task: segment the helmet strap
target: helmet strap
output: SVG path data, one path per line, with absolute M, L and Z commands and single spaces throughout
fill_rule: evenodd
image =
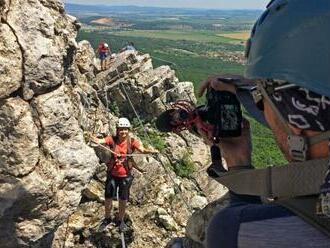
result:
M 287 135 L 287 140 L 289 148 L 289 152 L 292 158 L 296 161 L 306 161 L 307 157 L 306 155 L 308 150 L 309 146 L 316 144 L 324 140 L 328 140 L 330 137 L 330 131 L 324 132 L 318 135 L 311 137 L 304 137 L 293 133 L 288 124 L 269 96 L 271 94 L 275 91 L 273 90 L 268 91 L 268 86 L 267 89 L 262 81 L 258 83 L 258 91 L 261 93 L 262 97 L 268 100 L 270 106 L 279 119 L 282 124 Z
M 296 161 L 305 161 L 307 157 L 306 154 L 307 154 L 308 146 L 308 139 L 307 137 L 303 137 L 299 135 L 294 134 L 292 130 L 290 128 L 287 122 L 284 118 L 271 99 L 263 83 L 264 82 L 259 82 L 258 85 L 258 89 L 260 92 L 263 98 L 265 98 L 268 102 L 270 106 L 282 124 L 287 135 L 287 142 L 289 149 L 290 156 Z

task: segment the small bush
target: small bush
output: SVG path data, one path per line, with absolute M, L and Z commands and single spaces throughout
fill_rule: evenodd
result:
M 144 145 L 151 146 L 155 148 L 160 152 L 163 152 L 166 146 L 165 143 L 164 138 L 164 134 L 152 129 L 148 129 L 147 132 L 147 136 L 144 129 L 145 125 L 143 126 L 142 127 L 138 120 L 139 119 L 134 118 L 132 122 L 134 132 L 138 135 L 138 137 L 142 142 Z
M 163 152 L 166 146 L 165 143 L 164 138 L 157 132 L 149 132 L 150 144 L 152 146 L 156 148 L 159 152 Z
M 116 102 L 115 101 L 111 101 L 109 104 L 108 109 L 109 107 L 109 109 L 114 115 L 119 116 L 120 111 L 118 106 Z
M 185 152 L 179 161 L 172 166 L 173 169 L 176 174 L 177 175 L 181 177 L 187 178 L 191 178 L 192 174 L 195 172 L 195 168 L 194 163 L 191 158 L 191 156 L 189 152 Z

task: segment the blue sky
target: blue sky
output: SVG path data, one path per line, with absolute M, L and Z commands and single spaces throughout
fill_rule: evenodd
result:
M 231 9 L 264 9 L 267 4 L 270 0 L 91 0 L 64 0 L 65 3 L 94 4 L 121 5 L 153 6 L 164 7 L 175 7 L 196 8 L 208 8 Z

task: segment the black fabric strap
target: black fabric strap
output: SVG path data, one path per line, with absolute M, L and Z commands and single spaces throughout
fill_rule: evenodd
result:
M 251 165 L 241 165 L 243 166 L 239 166 L 229 167 L 228 170 L 229 171 L 241 170 L 248 169 L 253 169 L 255 168 Z

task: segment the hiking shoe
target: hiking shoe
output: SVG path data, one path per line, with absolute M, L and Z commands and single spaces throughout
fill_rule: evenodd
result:
M 104 218 L 101 223 L 98 229 L 100 231 L 106 230 L 105 229 L 111 222 L 111 218 Z

